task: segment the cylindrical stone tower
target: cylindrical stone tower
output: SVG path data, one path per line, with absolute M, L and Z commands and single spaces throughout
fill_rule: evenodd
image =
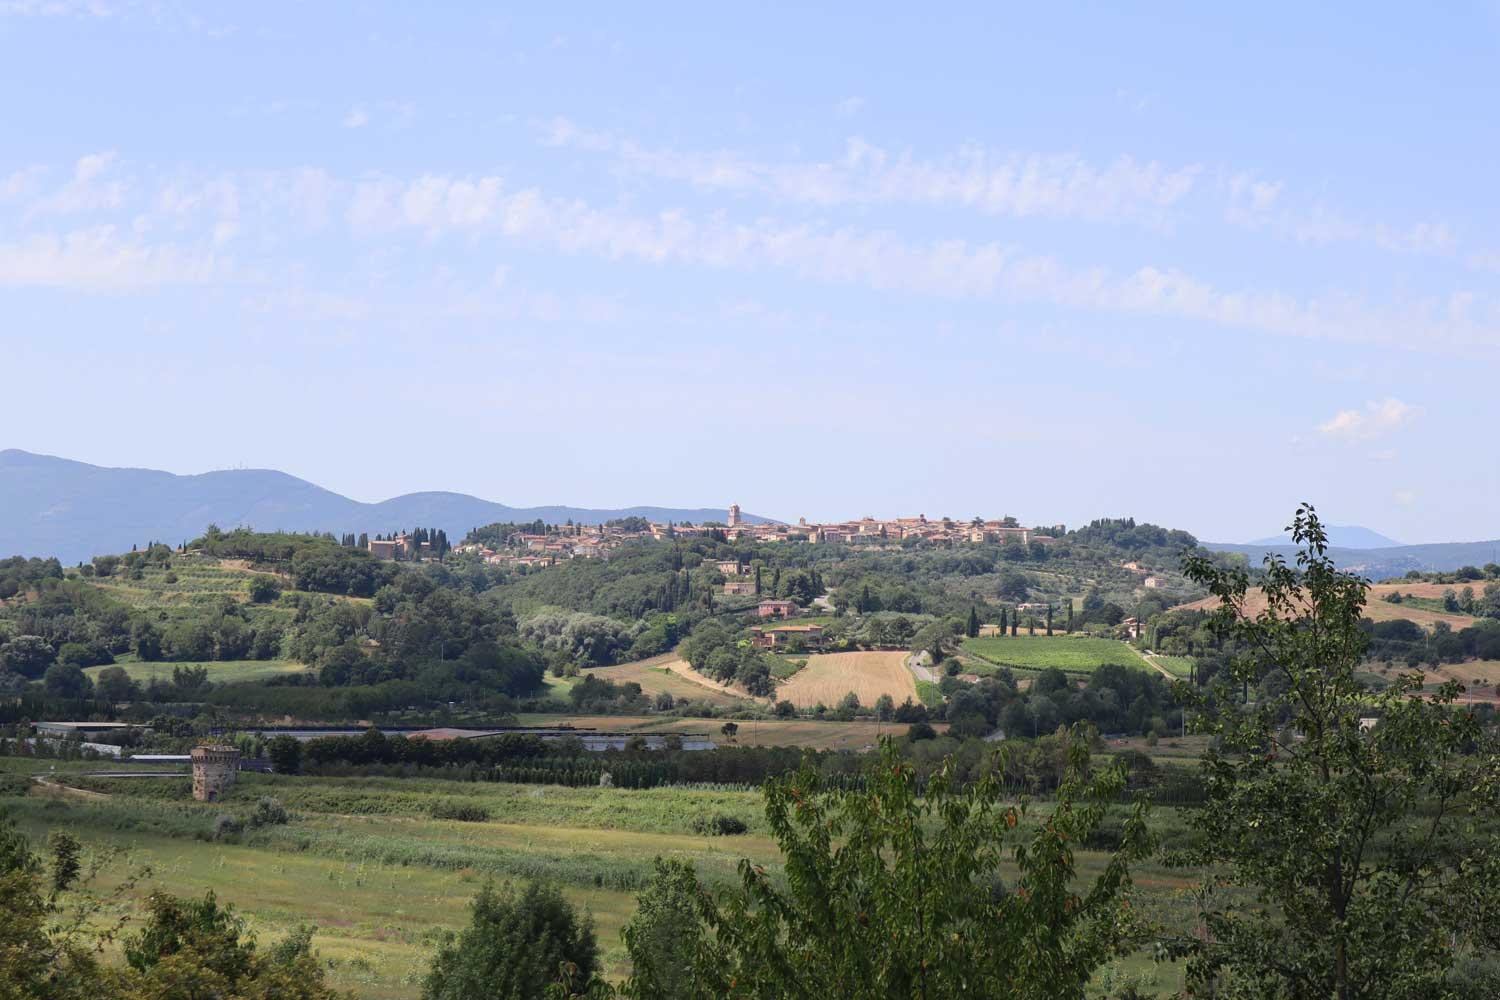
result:
M 200 801 L 212 801 L 217 799 L 234 783 L 239 765 L 240 752 L 236 747 L 223 745 L 205 745 L 194 748 L 191 752 L 193 783 L 193 797 Z

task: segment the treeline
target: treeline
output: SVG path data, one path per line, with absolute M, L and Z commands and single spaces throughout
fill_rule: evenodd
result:
M 689 752 L 671 746 L 659 751 L 646 750 L 643 738 L 634 749 L 586 751 L 579 740 L 548 741 L 528 734 L 508 734 L 487 738 L 441 741 L 385 734 L 374 728 L 358 736 L 323 737 L 307 741 L 301 749 L 302 768 L 326 772 L 335 765 L 362 768 L 374 765 L 393 768 L 462 768 L 469 779 L 549 784 L 598 785 L 606 772 L 615 786 L 637 788 L 700 783 L 755 785 L 809 763 L 824 774 L 856 776 L 864 765 L 861 756 L 791 747 L 730 746 Z
M 1062 670 L 1048 669 L 1037 674 L 1026 691 L 1020 691 L 1014 675 L 1006 668 L 971 685 L 949 675 L 939 683 L 947 698 L 943 714 L 955 736 L 985 736 L 1001 729 L 1008 738 L 1037 737 L 1076 723 L 1087 723 L 1106 733 L 1167 735 L 1180 729 L 1183 723 L 1182 710 L 1163 676 L 1114 664 L 1098 666 L 1083 685 L 1074 684 Z

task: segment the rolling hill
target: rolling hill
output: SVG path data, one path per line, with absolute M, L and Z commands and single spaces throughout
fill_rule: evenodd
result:
M 518 508 L 454 492 L 418 492 L 375 503 L 362 503 L 275 470 L 225 470 L 184 476 L 156 470 L 104 467 L 12 449 L 0 451 L 0 555 L 56 556 L 67 564 L 159 540 L 174 545 L 199 535 L 210 522 L 225 528 L 245 526 L 268 530 L 384 533 L 417 526 L 440 528 L 456 539 L 478 525 L 500 521 L 600 523 L 617 517 L 640 516 L 656 521 L 724 520 L 725 509 L 682 509 L 650 506 L 610 509 L 553 506 Z M 746 514 L 745 520 L 760 522 L 768 519 Z

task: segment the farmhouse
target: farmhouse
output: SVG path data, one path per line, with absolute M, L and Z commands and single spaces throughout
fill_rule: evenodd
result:
M 774 599 L 761 601 L 757 608 L 757 613 L 760 618 L 772 618 L 776 617 L 785 618 L 794 617 L 798 612 L 798 607 L 793 601 Z
M 723 594 L 727 596 L 734 596 L 753 595 L 755 591 L 755 584 L 753 580 L 743 580 L 738 579 L 727 581 L 723 585 Z
M 823 626 L 815 624 L 805 625 L 783 625 L 767 627 L 755 627 L 751 629 L 751 641 L 756 648 L 767 649 L 779 649 L 797 640 L 806 649 L 821 649 L 823 644 Z
M 742 564 L 736 560 L 725 560 L 716 562 L 716 567 L 718 571 L 726 576 L 739 576 L 742 572 Z

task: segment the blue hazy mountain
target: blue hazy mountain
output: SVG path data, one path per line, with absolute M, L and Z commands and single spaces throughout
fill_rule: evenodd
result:
M 726 509 L 682 509 L 652 506 L 606 509 L 553 506 L 517 508 L 459 493 L 425 492 L 408 494 L 377 503 L 361 503 L 293 476 L 275 470 L 225 470 L 184 476 L 156 470 L 104 467 L 12 449 L 0 451 L 0 555 L 57 556 L 66 564 L 156 541 L 175 545 L 200 535 L 210 522 L 224 528 L 244 526 L 267 530 L 385 533 L 418 526 L 443 529 L 455 541 L 474 527 L 500 521 L 600 523 L 618 517 L 639 516 L 655 521 L 700 522 L 727 518 Z M 760 522 L 768 519 L 747 514 L 746 521 Z
M 1368 528 L 1359 526 L 1326 525 L 1326 529 L 1330 546 L 1346 549 L 1377 549 L 1403 547 L 1404 543 L 1392 539 Z M 1291 545 L 1290 534 L 1283 534 L 1254 540 L 1246 544 L 1260 546 L 1274 546 Z

